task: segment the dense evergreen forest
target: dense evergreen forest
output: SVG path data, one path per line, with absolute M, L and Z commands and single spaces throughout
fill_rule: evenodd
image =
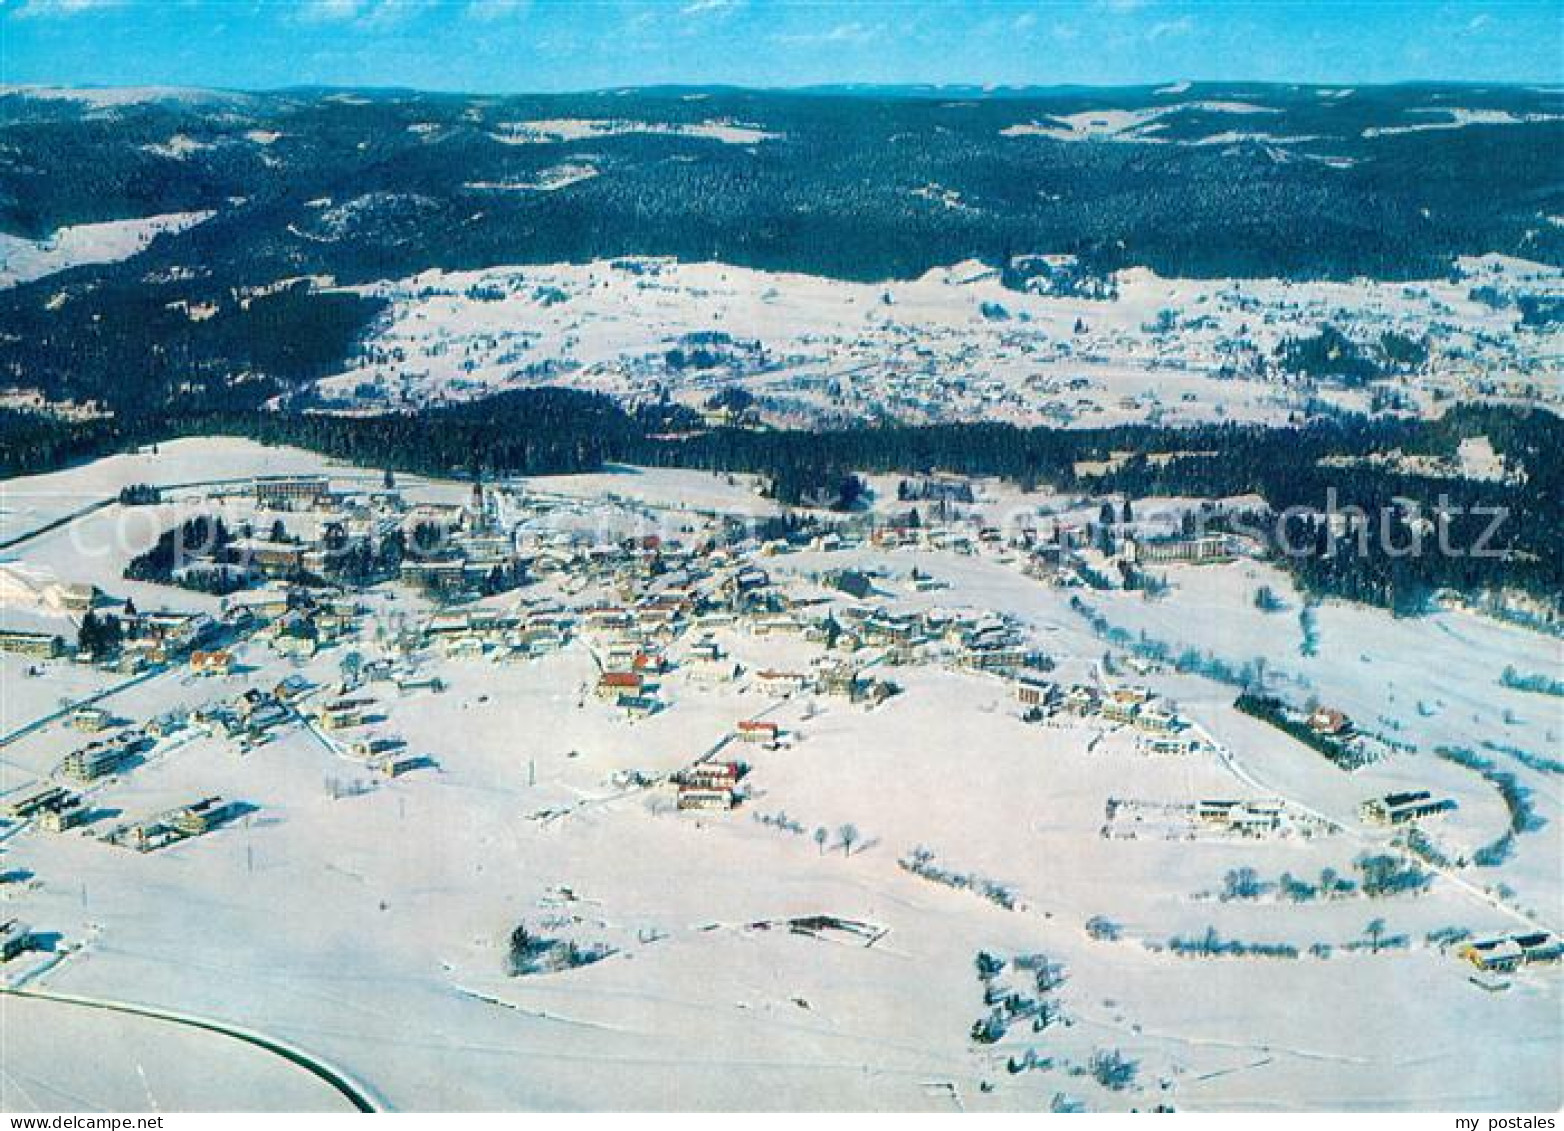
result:
M 1290 521 L 1260 533 L 1305 589 L 1413 612 L 1439 587 L 1470 591 L 1510 586 L 1556 602 L 1564 590 L 1564 423 L 1546 410 L 1463 407 L 1435 420 L 1349 418 L 1282 429 L 1230 424 L 1171 429 L 1143 426 L 1074 430 L 984 424 L 925 427 L 868 427 L 821 433 L 719 429 L 670 433 L 667 414 L 631 414 L 602 396 L 561 390 L 514 391 L 452 408 L 365 418 L 256 412 L 231 412 L 68 424 L 17 412 L 0 412 L 0 450 L 5 474 L 34 471 L 180 435 L 230 434 L 273 444 L 293 444 L 370 467 L 472 478 L 582 472 L 613 462 L 758 473 L 779 502 L 792 506 L 841 495 L 841 485 L 856 473 L 956 472 L 1097 495 L 1226 497 L 1258 493 L 1275 513 L 1301 508 Z M 1463 438 L 1487 435 L 1508 470 L 1504 480 L 1478 480 L 1407 474 L 1379 463 L 1353 462 L 1380 452 L 1450 456 Z M 1360 509 L 1380 524 L 1348 553 L 1316 514 L 1329 506 Z M 1082 479 L 1074 465 L 1131 452 L 1110 472 Z M 1404 550 L 1421 536 L 1422 552 Z

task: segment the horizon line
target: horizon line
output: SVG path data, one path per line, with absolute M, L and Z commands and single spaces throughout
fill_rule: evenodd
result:
M 1282 89 L 1319 89 L 1388 90 L 1416 87 L 1484 88 L 1520 89 L 1549 94 L 1564 94 L 1564 84 L 1512 79 L 1411 78 L 1387 81 L 1245 79 L 1241 78 L 1171 78 L 1133 83 L 1066 83 L 1052 84 L 976 82 L 880 82 L 851 80 L 790 85 L 755 85 L 702 82 L 627 83 L 593 87 L 487 89 L 386 84 L 304 83 L 282 86 L 207 85 L 159 81 L 108 83 L 28 81 L 0 83 L 0 96 L 10 96 L 36 90 L 98 92 L 146 90 L 214 94 L 281 95 L 314 92 L 346 92 L 366 94 L 411 94 L 480 97 L 579 96 L 642 92 L 721 92 L 775 94 L 842 94 L 970 92 L 979 94 L 1142 91 L 1176 93 L 1169 87 L 1242 86 Z

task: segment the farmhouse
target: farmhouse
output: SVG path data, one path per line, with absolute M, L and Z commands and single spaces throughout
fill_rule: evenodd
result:
M 1474 941 L 1461 947 L 1457 954 L 1480 970 L 1500 973 L 1513 971 L 1527 965 L 1564 961 L 1564 943 L 1548 932 L 1530 932 Z
M 431 674 L 409 674 L 398 677 L 395 682 L 398 690 L 404 693 L 419 690 L 428 690 L 434 692 L 444 691 L 445 683 L 439 676 Z
M 85 612 L 93 608 L 102 594 L 95 585 L 81 583 L 67 583 L 58 587 L 58 598 L 61 605 L 67 612 Z
M 367 718 L 369 710 L 374 706 L 374 700 L 367 698 L 341 698 L 321 706 L 318 715 L 319 724 L 326 730 L 333 730 L 362 725 Z
M 1434 799 L 1429 791 L 1414 791 L 1393 793 L 1364 801 L 1360 807 L 1360 815 L 1367 822 L 1382 825 L 1397 825 L 1457 809 L 1457 803 L 1450 799 Z
M 389 737 L 376 737 L 352 742 L 349 748 L 354 757 L 366 760 L 404 748 L 406 744 L 401 738 Z
M 112 831 L 106 839 L 114 843 L 132 848 L 139 852 L 150 852 L 207 833 L 233 815 L 234 807 L 219 797 L 207 797 L 191 804 L 142 821 L 120 827 Z

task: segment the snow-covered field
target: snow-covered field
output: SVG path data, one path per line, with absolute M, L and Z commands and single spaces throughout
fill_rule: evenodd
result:
M 638 134 L 692 137 L 739 145 L 747 145 L 775 139 L 780 135 L 756 127 L 728 121 L 709 121 L 694 123 L 664 123 L 629 120 L 573 119 L 551 119 L 500 123 L 492 136 L 503 143 L 515 145 L 552 143 Z
M 77 225 L 62 228 L 37 241 L 0 232 L 0 288 L 14 286 L 81 265 L 115 262 L 140 254 L 158 235 L 182 231 L 209 218 L 213 212 L 197 211 Z
M 453 273 L 434 271 L 364 287 L 392 304 L 348 368 L 319 385 L 324 397 L 347 406 L 389 407 L 467 400 L 512 387 L 561 383 L 632 399 L 653 398 L 664 388 L 694 407 L 725 385 L 738 385 L 762 398 L 763 414 L 779 422 L 893 416 L 916 422 L 999 418 L 1023 424 L 1107 425 L 1134 421 L 1283 420 L 1323 403 L 1363 411 L 1373 391 L 1283 380 L 1262 365 L 1284 338 L 1313 336 L 1326 323 L 1350 326 L 1355 337 L 1370 342 L 1386 331 L 1428 342 L 1432 357 L 1426 373 L 1397 384 L 1410 406 L 1428 409 L 1435 397 L 1524 395 L 1555 401 L 1560 390 L 1541 371 L 1560 356 L 1564 336 L 1555 329 L 1516 330 L 1516 312 L 1487 306 L 1470 295 L 1476 286 L 1560 291 L 1564 278 L 1555 268 L 1489 256 L 1463 261 L 1462 277 L 1409 283 L 1179 280 L 1137 269 L 1120 272 L 1112 298 L 1057 297 L 1009 290 L 982 264 L 957 264 L 909 281 L 865 284 L 707 263 L 631 259 Z M 935 185 L 921 191 L 937 208 L 960 206 Z M 546 190 L 545 180 L 495 188 Z M 554 172 L 558 178 L 590 175 L 575 168 Z
M 1242 662 L 1266 656 L 1273 687 L 1314 695 L 1418 747 L 1351 775 L 1232 708 L 1232 688 L 1164 670 L 1135 675 L 1223 745 L 1185 756 L 1146 756 L 1128 731 L 1094 718 L 1026 724 L 1006 681 L 929 660 L 871 668 L 903 691 L 873 710 L 810 693 L 780 700 L 750 679 L 704 683 L 683 666 L 689 639 L 672 644 L 662 712 L 635 722 L 592 695 L 602 642 L 584 634 L 555 655 L 516 663 L 420 652 L 418 669 L 446 682 L 442 693 L 368 684 L 384 715 L 361 734 L 397 736 L 437 765 L 385 782 L 324 735 L 297 723 L 250 751 L 205 733 L 164 738 L 141 765 L 90 790 L 90 804 L 110 813 L 85 833 L 0 826 L 0 911 L 58 936 L 53 955 L 17 958 L 0 970 L 11 985 L 212 1019 L 280 1040 L 343 1072 L 383 1106 L 405 1109 L 749 1109 L 1034 1110 L 1055 1104 L 1208 1110 L 1556 1108 L 1562 1100 L 1559 967 L 1531 967 L 1491 993 L 1426 936 L 1450 926 L 1485 934 L 1561 923 L 1558 778 L 1509 760 L 1547 822 L 1501 864 L 1437 877 L 1424 895 L 1303 902 L 1216 899 L 1230 869 L 1311 878 L 1387 847 L 1391 834 L 1357 819 L 1361 800 L 1403 786 L 1437 789 L 1460 803 L 1434 836 L 1481 843 L 1503 831 L 1506 810 L 1478 773 L 1434 759 L 1431 746 L 1495 741 L 1557 756 L 1560 700 L 1498 687 L 1500 669 L 1557 670 L 1558 643 L 1457 612 L 1404 621 L 1365 608 L 1319 607 L 1317 655 L 1299 656 L 1298 600 L 1279 573 L 1248 563 L 1171 569 L 1169 595 L 1084 594 L 1115 625 Z M 340 1107 L 343 1099 L 300 1070 L 235 1041 L 34 999 L 4 998 L 6 1108 Z M 889 611 L 974 608 L 1010 615 L 1056 662 L 1059 683 L 1100 681 L 1104 644 L 1068 600 L 998 556 L 863 548 L 759 558 L 782 594 L 818 597 L 821 570 L 873 570 Z M 379 626 L 423 608 L 389 583 L 367 593 L 359 634 L 306 660 L 283 659 L 257 639 L 237 645 L 235 674 L 200 678 L 177 666 L 104 702 L 132 722 L 219 701 L 295 674 L 330 685 L 347 650 L 380 656 Z M 528 481 L 531 496 L 620 517 L 633 505 L 665 515 L 664 533 L 701 529 L 705 512 L 755 512 L 748 482 L 679 471 L 616 468 L 604 474 Z M 327 466 L 307 453 L 190 441 L 25 482 L 30 497 L 102 494 L 125 482 L 175 483 Z M 1178 806 L 1205 798 L 1282 799 L 1341 827 L 1265 839 L 1103 835 L 1109 799 Z M 724 746 L 751 764 L 748 801 L 732 812 L 676 812 L 667 786 L 637 787 L 625 772 L 660 775 L 688 765 L 761 713 L 790 734 L 785 747 Z M 1052 994 L 1068 1021 L 976 1044 L 972 1026 L 990 1012 L 974 963 L 979 950 L 1008 960 L 996 984 L 1035 994 L 1019 956 L 1046 954 L 1066 976 Z M 126 550 L 88 569 L 63 548 L 117 506 L 18 545 L 16 560 L 151 606 L 198 607 L 214 599 L 117 580 Z M 105 828 L 213 794 L 250 803 L 250 814 L 205 836 L 145 855 L 98 840 Z M 32 679 L 6 658 L 4 731 L 115 680 L 58 659 Z M 521 922 L 614 953 L 575 970 L 516 978 L 505 973 L 507 936 Z M 745 670 L 805 670 L 824 649 L 796 635 L 755 635 L 740 625 L 712 631 Z M 0 794 L 42 776 L 84 737 L 56 723 L 0 748 Z M 1211 927 L 1224 938 L 1299 946 L 1296 959 L 1176 957 L 1165 943 Z M 1006 885 L 1015 908 L 922 879 L 897 863 L 919 845 L 942 867 Z M 1081 1068 L 1106 1049 L 1137 1062 L 1133 1084 L 1110 1091 Z M 412 500 L 459 501 L 461 484 L 398 482 Z M 1406 947 L 1350 949 L 1376 918 Z M 90 1039 L 107 1051 L 91 1075 L 61 1051 Z M 565 596 L 558 576 L 490 604 Z M 1256 586 L 1269 584 L 1289 607 L 1265 614 L 1251 602 Z M 904 583 L 914 567 L 949 586 L 917 593 Z M 1010 491 L 991 505 L 1059 504 Z M 1085 930 L 1096 916 L 1118 925 L 1117 940 Z M 801 833 L 755 819 L 785 813 Z M 330 467 L 335 484 L 372 474 Z

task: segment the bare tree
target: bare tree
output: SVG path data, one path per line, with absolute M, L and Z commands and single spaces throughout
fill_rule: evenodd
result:
M 829 833 L 825 827 L 821 826 L 815 829 L 813 836 L 814 841 L 817 845 L 820 855 L 824 854 L 825 848 L 829 838 Z
M 849 823 L 841 826 L 838 831 L 838 836 L 844 850 L 844 855 L 851 855 L 852 847 L 859 839 L 859 832 L 853 824 Z

